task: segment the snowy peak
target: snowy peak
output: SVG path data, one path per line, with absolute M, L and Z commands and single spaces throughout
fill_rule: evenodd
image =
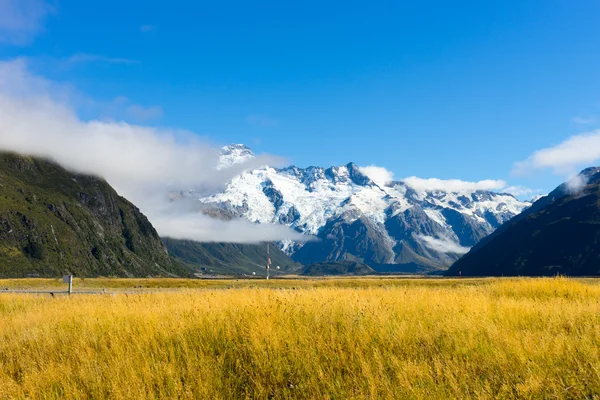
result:
M 354 163 L 326 168 L 312 166 L 307 168 L 292 166 L 280 169 L 267 167 L 246 171 L 232 179 L 221 193 L 198 199 L 205 205 L 221 208 L 234 215 L 258 223 L 286 225 L 304 234 L 318 236 L 321 240 L 317 242 L 301 243 L 290 242 L 280 243 L 281 248 L 299 262 L 338 261 L 350 260 L 364 262 L 370 265 L 417 265 L 426 268 L 442 268 L 448 266 L 482 238 L 492 232 L 499 226 L 528 207 L 530 203 L 520 201 L 509 194 L 495 192 L 439 180 L 429 187 L 413 185 L 418 179 L 377 184 Z M 223 147 L 223 165 L 231 165 L 248 160 L 254 156 L 251 150 L 241 144 Z
M 233 144 L 222 147 L 219 162 L 219 169 L 226 168 L 231 166 L 237 164 L 245 162 L 254 158 L 255 156 L 252 150 L 246 146 L 242 144 Z

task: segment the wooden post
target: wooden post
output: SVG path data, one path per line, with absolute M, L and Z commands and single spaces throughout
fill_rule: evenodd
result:
M 63 283 L 68 283 L 68 295 L 71 295 L 72 291 L 72 287 L 73 275 L 64 275 L 63 278 Z
M 266 279 L 269 280 L 270 270 L 271 259 L 270 258 L 270 242 L 267 242 L 267 258 L 266 269 L 267 275 Z

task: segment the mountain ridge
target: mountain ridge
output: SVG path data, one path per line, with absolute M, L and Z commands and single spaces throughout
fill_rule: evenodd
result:
M 294 165 L 283 168 L 264 167 L 246 171 L 231 180 L 222 192 L 198 199 L 202 204 L 218 207 L 237 217 L 245 218 L 253 222 L 283 224 L 301 233 L 318 237 L 321 241 L 305 243 L 282 241 L 278 245 L 295 260 L 305 264 L 317 262 L 358 261 L 388 269 L 401 264 L 420 265 L 424 270 L 445 269 L 482 238 L 530 205 L 515 198 L 510 194 L 481 190 L 420 190 L 403 181 L 393 181 L 386 184 L 376 183 L 353 162 L 341 166 L 300 168 Z M 242 153 L 241 163 L 253 155 L 249 147 L 235 144 L 235 151 Z M 230 157 L 235 152 L 224 146 L 224 168 L 237 162 Z

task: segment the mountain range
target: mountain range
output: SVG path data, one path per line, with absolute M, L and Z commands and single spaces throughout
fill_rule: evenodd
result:
M 393 272 L 437 272 L 448 267 L 447 275 L 600 275 L 600 167 L 589 168 L 532 204 L 519 201 L 509 194 L 463 188 L 450 190 L 420 186 L 410 179 L 383 183 L 373 181 L 364 169 L 350 163 L 339 167 L 279 168 L 265 167 L 244 172 L 229 182 L 221 193 L 196 199 L 203 213 L 226 219 L 240 217 L 258 223 L 280 223 L 317 240 L 302 242 L 283 241 L 270 250 L 274 274 L 303 274 L 307 275 L 366 274 Z M 150 222 L 137 207 L 122 197 L 103 179 L 71 172 L 48 160 L 0 152 L 0 277 L 49 276 L 71 273 L 81 276 L 191 276 L 195 274 L 212 275 L 265 275 L 265 244 L 202 243 L 160 237 Z M 222 169 L 253 157 L 252 152 L 243 145 L 224 148 Z
M 531 203 L 520 201 L 510 194 L 484 190 L 464 189 L 425 188 L 408 181 L 375 182 L 356 163 L 327 168 L 317 167 L 300 168 L 293 166 L 282 168 L 264 167 L 246 171 L 230 181 L 222 192 L 197 199 L 204 205 L 221 210 L 227 214 L 257 223 L 283 224 L 301 233 L 319 239 L 305 243 L 286 240 L 279 242 L 278 246 L 296 261 L 306 265 L 321 262 L 355 261 L 367 264 L 379 272 L 422 272 L 445 269 L 467 252 L 470 248 L 505 222 L 529 207 Z M 247 146 L 236 144 L 222 148 L 222 168 L 251 159 L 254 155 Z

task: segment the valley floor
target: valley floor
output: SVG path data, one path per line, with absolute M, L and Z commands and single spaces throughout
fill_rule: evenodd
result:
M 51 296 L 10 293 L 0 294 L 0 399 L 9 398 L 376 398 L 594 398 L 600 393 L 600 281 L 592 279 L 541 278 L 537 279 L 475 279 L 329 278 L 261 280 L 96 279 L 76 280 L 74 289 L 123 291 L 112 295 Z M 0 289 L 64 289 L 65 285 L 56 280 L 0 280 Z

